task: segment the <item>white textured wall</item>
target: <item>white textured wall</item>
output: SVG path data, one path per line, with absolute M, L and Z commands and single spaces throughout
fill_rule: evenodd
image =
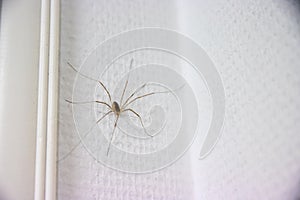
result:
M 127 2 L 119 0 L 117 1 L 62 1 L 61 42 L 61 78 L 60 95 L 59 156 L 61 157 L 68 153 L 73 146 L 77 144 L 78 140 L 74 125 L 71 106 L 64 101 L 65 98 L 71 98 L 73 81 L 76 74 L 66 65 L 66 60 L 70 60 L 74 65 L 79 66 L 89 51 L 94 48 L 102 41 L 107 38 L 122 31 L 128 30 L 145 26 L 156 26 L 174 29 L 178 28 L 176 5 L 171 1 L 133 1 Z M 150 174 L 134 175 L 136 174 L 128 174 L 112 170 L 96 162 L 85 150 L 81 145 L 68 157 L 58 163 L 58 199 L 150 199 L 192 199 L 193 194 L 192 181 L 192 176 L 190 172 L 189 161 L 188 156 L 174 165 L 167 169 Z M 110 80 L 114 82 L 118 80 Z
M 81 145 L 67 158 L 58 163 L 58 199 L 162 199 L 166 200 L 209 199 L 294 199 L 299 195 L 300 169 L 300 153 L 299 118 L 300 92 L 299 63 L 298 58 L 300 54 L 300 4 L 296 1 L 193 1 L 188 3 L 184 1 L 132 1 L 128 2 L 120 1 L 62 1 L 61 42 L 59 141 L 59 157 L 64 156 L 78 141 L 72 117 L 72 108 L 63 100 L 72 96 L 72 86 L 75 75 L 66 65 L 66 59 L 78 66 L 92 49 L 100 42 L 109 37 L 122 31 L 145 26 L 153 26 L 174 29 L 190 36 L 203 47 L 214 62 L 223 80 L 226 96 L 226 121 L 222 136 L 212 153 L 203 160 L 191 160 L 188 154 L 168 168 L 151 174 L 137 175 L 123 173 L 109 169 L 95 162 Z M 194 146 L 191 154 L 197 154 L 201 151 Z
M 204 160 L 195 163 L 194 173 L 198 190 L 198 199 L 231 199 L 270 199 L 275 200 L 300 198 L 300 146 L 299 123 L 300 115 L 298 111 L 300 104 L 300 64 L 299 60 L 300 50 L 300 6 L 298 1 L 268 1 L 194 1 L 194 5 L 181 2 L 179 5 L 181 13 L 180 22 L 185 32 L 200 43 L 215 63 L 223 78 L 226 96 L 226 120 L 223 135 L 212 153 Z

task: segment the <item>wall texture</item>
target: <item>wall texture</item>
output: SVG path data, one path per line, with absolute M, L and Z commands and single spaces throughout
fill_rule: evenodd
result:
M 295 199 L 299 196 L 300 162 L 299 112 L 300 86 L 299 70 L 300 40 L 299 2 L 295 1 L 205 1 L 135 1 L 63 1 L 61 19 L 61 43 L 59 141 L 59 158 L 65 159 L 58 161 L 58 199 L 162 199 L 166 200 L 207 199 Z M 71 97 L 75 73 L 67 66 L 66 61 L 70 61 L 78 67 L 90 51 L 102 41 L 113 35 L 126 30 L 150 26 L 174 29 L 189 36 L 204 48 L 215 64 L 223 80 L 226 96 L 226 120 L 222 136 L 212 153 L 203 160 L 192 159 L 199 153 L 200 149 L 194 145 L 191 151 L 171 166 L 155 173 L 139 175 L 123 173 L 109 169 L 93 160 L 80 144 L 67 158 L 63 157 L 79 142 L 72 117 L 72 108 L 63 100 Z
M 299 12 L 300 6 L 298 1 L 199 1 L 195 1 L 193 6 L 181 2 L 179 8 L 183 9 L 181 20 L 184 31 L 201 44 L 215 63 L 223 78 L 226 96 L 226 121 L 222 137 L 212 153 L 204 160 L 198 162 L 194 173 L 197 177 L 198 199 L 294 199 L 299 198 L 300 179 L 299 152 L 300 139 L 299 134 L 299 100 L 299 59 L 300 29 Z
M 113 35 L 123 31 L 146 26 L 155 26 L 173 29 L 178 28 L 177 13 L 177 8 L 173 1 L 135 1 L 127 2 L 126 1 L 62 1 L 61 50 L 60 106 L 59 143 L 59 158 L 64 157 L 78 142 L 78 137 L 74 125 L 71 106 L 63 100 L 72 97 L 72 85 L 76 74 L 66 63 L 67 60 L 71 61 L 75 66 L 79 66 L 90 51 L 93 49 L 102 41 Z M 164 170 L 149 174 L 136 175 L 119 172 L 108 168 L 96 162 L 85 150 L 80 144 L 69 156 L 58 163 L 58 199 L 193 199 L 192 176 L 190 173 L 190 164 L 188 156 L 174 165 Z M 109 81 L 105 81 L 110 88 L 110 82 L 115 83 L 117 78 L 113 78 Z M 82 97 L 88 97 L 87 90 L 82 90 L 83 94 Z

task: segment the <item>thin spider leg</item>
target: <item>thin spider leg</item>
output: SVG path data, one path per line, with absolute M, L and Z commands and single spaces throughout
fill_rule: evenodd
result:
M 84 104 L 93 103 L 97 103 L 105 105 L 109 108 L 112 109 L 111 107 L 108 103 L 101 101 L 96 101 L 98 100 L 94 101 L 87 101 L 79 102 L 75 102 L 68 100 L 65 99 L 66 102 L 73 104 Z
M 112 103 L 112 101 L 111 96 L 109 92 L 105 86 L 101 81 L 98 81 L 103 88 L 106 92 L 108 96 L 111 103 Z
M 180 89 L 186 85 L 184 83 L 183 85 L 177 88 L 178 89 L 164 91 L 156 92 L 152 92 L 136 97 L 130 101 L 126 103 L 125 102 L 121 108 L 124 109 L 129 105 L 137 100 L 142 98 L 145 97 L 150 96 L 155 94 L 170 93 L 174 92 L 175 91 Z
M 124 109 L 125 108 L 129 105 L 135 101 L 144 97 L 146 97 L 152 95 L 157 94 L 157 92 L 150 92 L 152 93 L 148 93 L 137 97 L 133 99 L 125 104 L 124 104 L 122 108 Z
M 119 117 L 119 115 L 117 115 L 114 125 L 113 131 L 110 139 L 109 145 L 107 150 L 107 154 L 106 154 L 108 157 L 109 152 L 113 137 L 114 137 L 114 133 L 116 128 Z
M 120 105 L 122 105 L 123 98 L 128 84 L 129 78 L 129 73 L 127 76 L 127 79 L 123 90 L 120 102 Z M 133 60 L 133 59 L 132 57 L 130 64 L 130 70 L 132 68 Z
M 127 79 L 123 90 L 120 102 L 120 106 L 121 105 L 123 100 L 124 94 L 126 90 L 128 83 L 128 79 Z
M 139 119 L 142 126 L 144 130 L 144 131 L 148 136 L 153 137 L 153 135 L 152 135 L 147 132 L 141 117 L 139 114 L 132 109 L 128 108 L 130 109 L 126 109 L 122 111 L 124 112 L 129 111 L 136 115 Z
M 103 88 L 107 94 L 111 103 L 112 103 L 111 96 L 109 92 L 105 86 L 101 81 L 90 77 L 80 72 L 69 62 L 66 63 L 76 72 L 83 77 L 84 77 L 90 80 L 98 82 Z
M 126 100 L 122 106 L 125 105 L 126 105 L 126 104 L 133 96 L 147 85 L 147 83 L 144 84 L 136 89 Z
M 78 143 L 71 149 L 69 153 L 68 153 L 56 162 L 59 162 L 65 159 L 80 145 L 82 141 L 83 140 L 87 137 L 93 128 L 103 119 L 111 113 L 114 111 L 110 111 L 105 114 L 98 120 L 96 122 L 84 135 Z

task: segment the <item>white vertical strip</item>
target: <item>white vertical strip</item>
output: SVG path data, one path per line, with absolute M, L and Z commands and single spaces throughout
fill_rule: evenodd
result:
M 0 199 L 21 200 L 32 200 L 34 197 L 35 156 L 37 107 L 38 75 L 39 45 L 40 21 L 40 0 L 20 0 L 16 1 L 2 1 L 0 36 L 0 134 Z
M 45 196 L 45 200 L 52 200 L 56 199 L 56 176 L 57 142 L 57 138 L 58 104 L 58 76 L 59 54 L 59 22 L 60 18 L 59 7 L 59 0 L 51 0 L 50 7 L 50 29 L 49 52 L 49 70 L 48 93 L 48 107 L 47 130 L 47 139 L 46 162 L 46 169 Z
M 37 128 L 36 151 L 35 174 L 35 200 L 40 200 L 44 199 L 45 191 L 45 180 L 46 144 L 47 120 L 47 116 L 48 80 L 49 48 L 49 30 L 50 22 L 49 18 L 50 4 L 49 0 L 41 0 L 41 16 L 40 39 L 40 46 L 39 69 L 38 92 L 38 100 L 37 123 Z

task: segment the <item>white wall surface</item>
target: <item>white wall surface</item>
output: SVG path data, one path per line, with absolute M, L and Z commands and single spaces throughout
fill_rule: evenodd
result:
M 109 169 L 98 163 L 80 146 L 68 157 L 58 163 L 58 199 L 162 199 L 166 200 L 207 199 L 263 199 L 295 199 L 299 196 L 300 162 L 299 110 L 300 88 L 299 68 L 300 42 L 300 4 L 296 1 L 192 1 L 188 2 L 184 1 L 72 1 L 62 0 L 61 34 L 61 57 L 59 139 L 59 157 L 63 157 L 77 144 L 78 140 L 72 116 L 72 109 L 63 99 L 72 97 L 72 88 L 75 75 L 66 64 L 66 59 L 79 66 L 90 50 L 102 41 L 113 35 L 123 31 L 141 27 L 160 27 L 176 30 L 189 36 L 204 48 L 215 64 L 223 80 L 226 96 L 226 120 L 222 136 L 212 153 L 203 160 L 189 159 L 201 151 L 195 145 L 190 152 L 173 165 L 155 173 L 140 175 L 122 173 Z
M 72 117 L 72 108 L 63 101 L 72 95 L 72 86 L 75 75 L 66 65 L 65 59 L 70 60 L 78 66 L 90 50 L 103 40 L 122 31 L 143 27 L 160 27 L 176 30 L 189 36 L 205 49 L 219 71 L 223 80 L 226 94 L 226 122 L 222 136 L 212 153 L 203 160 L 189 159 L 201 151 L 195 145 L 188 154 L 171 166 L 155 173 L 141 175 L 127 174 L 109 169 L 94 161 L 84 149 L 80 146 L 67 158 L 58 163 L 58 199 L 196 199 L 276 199 L 295 199 L 300 196 L 300 149 L 299 125 L 300 89 L 299 67 L 300 43 L 300 6 L 298 1 L 269 0 L 263 1 L 181 1 L 70 1 L 62 0 L 61 60 L 59 138 L 59 157 L 65 155 L 78 141 Z M 39 1 L 17 1 L 9 7 L 4 3 L 1 19 L 0 111 L 0 196 L 5 195 L 12 199 L 33 199 L 36 113 L 40 6 Z
M 181 29 L 201 44 L 215 63 L 221 74 L 224 84 L 226 96 L 226 120 L 222 137 L 212 153 L 205 159 L 194 164 L 195 186 L 197 190 L 197 199 L 231 199 L 297 199 L 300 195 L 300 137 L 299 133 L 300 127 L 298 122 L 300 118 L 299 110 L 300 102 L 300 64 L 299 60 L 300 50 L 300 5 L 298 1 L 282 1 L 278 0 L 272 1 L 194 1 L 188 4 L 180 0 L 179 5 Z
M 178 27 L 176 4 L 171 1 L 133 1 L 129 2 L 121 1 L 62 1 L 61 30 L 61 61 L 60 76 L 59 139 L 59 158 L 64 157 L 78 142 L 78 138 L 74 124 L 71 106 L 63 100 L 72 98 L 72 90 L 74 78 L 77 74 L 67 65 L 66 60 L 70 60 L 77 68 L 91 49 L 95 48 L 97 44 L 107 38 L 122 31 L 147 26 L 158 26 L 173 29 Z M 58 163 L 58 199 L 150 199 L 191 199 L 193 198 L 192 177 L 190 173 L 190 166 L 189 157 L 186 157 L 170 167 L 154 173 L 142 174 L 141 175 L 124 173 L 110 169 L 96 162 L 85 150 L 81 144 L 66 158 Z M 81 99 L 89 98 L 88 89 L 82 91 Z M 106 82 L 110 86 L 118 81 L 113 78 Z M 90 75 L 95 75 L 91 71 Z M 135 64 L 139 61 L 135 60 Z

